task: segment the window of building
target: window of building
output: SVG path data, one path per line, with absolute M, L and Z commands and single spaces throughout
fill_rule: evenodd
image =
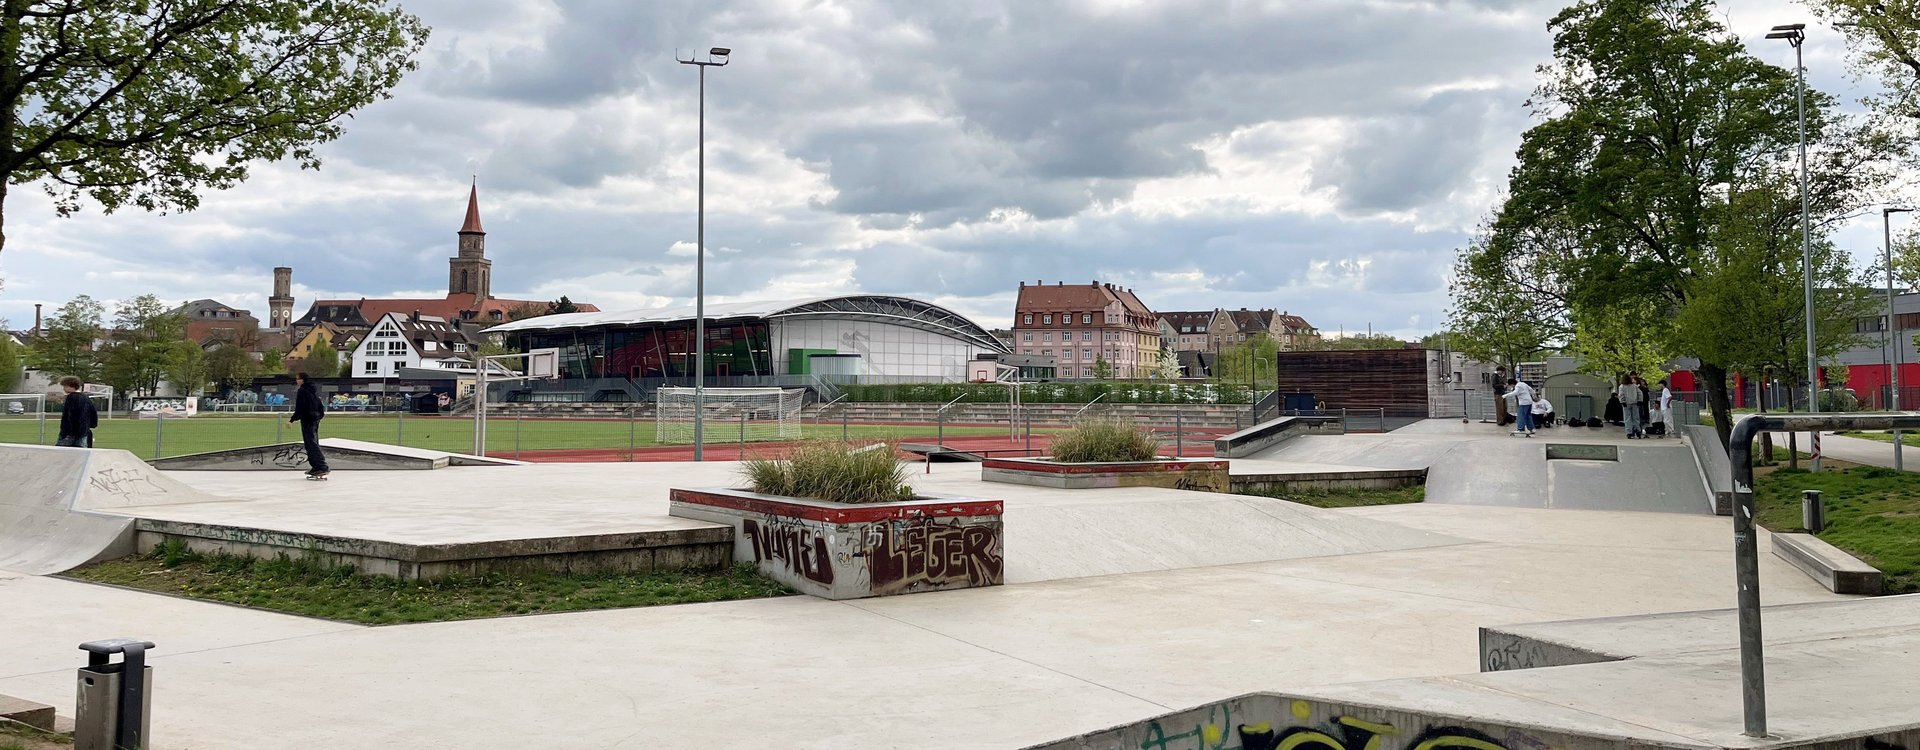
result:
M 1082 324 L 1092 324 L 1092 313 L 1082 313 Z
M 1082 331 L 1082 342 L 1088 342 L 1092 341 L 1092 335 L 1093 335 L 1091 331 Z
M 1094 360 L 1093 350 L 1089 348 L 1082 350 L 1082 359 L 1090 361 Z
M 370 360 L 365 363 L 362 371 L 367 374 L 373 374 L 377 372 L 378 363 Z
M 1054 354 L 1051 349 L 1043 349 L 1040 355 L 1050 357 Z
M 1023 343 L 1032 343 L 1033 339 L 1033 335 L 1031 332 L 1023 333 L 1022 338 Z
M 429 352 L 436 351 L 437 347 L 437 343 L 431 339 L 423 341 L 423 350 Z
M 1033 325 L 1033 314 L 1023 314 L 1023 325 Z
M 1047 325 L 1051 325 L 1053 321 L 1053 314 L 1043 314 L 1043 324 Z
M 1052 332 L 1043 332 L 1042 337 L 1043 343 L 1051 343 L 1053 340 L 1053 336 Z

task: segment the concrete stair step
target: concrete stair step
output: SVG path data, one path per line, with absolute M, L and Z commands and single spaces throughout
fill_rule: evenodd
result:
M 0 718 L 9 719 L 45 731 L 57 731 L 55 710 L 52 706 L 5 695 L 0 695 Z

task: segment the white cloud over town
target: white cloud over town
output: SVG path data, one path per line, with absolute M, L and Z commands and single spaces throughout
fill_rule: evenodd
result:
M 692 294 L 697 133 L 695 72 L 673 58 L 719 44 L 735 49 L 730 66 L 708 70 L 707 281 L 710 299 L 786 298 L 857 291 L 911 294 L 950 306 L 989 326 L 1007 326 L 1019 281 L 1108 281 L 1132 287 L 1156 309 L 1275 307 L 1304 315 L 1325 330 L 1373 328 L 1415 337 L 1441 324 L 1450 257 L 1498 199 L 1520 135 L 1531 120 L 1524 104 L 1551 46 L 1545 23 L 1561 3 L 1512 0 L 1035 1 L 948 3 L 771 0 L 623 3 L 592 0 L 413 0 L 403 3 L 435 29 L 418 70 L 387 100 L 358 113 L 317 172 L 263 165 L 243 187 L 208 195 L 198 212 L 168 216 L 90 211 L 62 220 L 29 185 L 9 195 L 0 316 L 26 328 L 36 302 L 52 307 L 81 292 L 112 301 L 151 291 L 172 302 L 209 296 L 264 316 L 273 265 L 293 266 L 297 309 L 318 297 L 376 297 L 443 289 L 470 177 L 477 173 L 496 295 L 587 300 L 609 309 L 687 303 Z M 1792 53 L 1757 41 L 1768 24 L 1809 18 L 1804 7 L 1772 1 L 1727 3 L 1726 17 L 1766 60 L 1789 65 Z M 1816 37 L 1808 46 L 1815 85 L 1856 99 L 1837 39 Z M 1873 249 L 1875 234 L 1850 227 L 1841 244 Z

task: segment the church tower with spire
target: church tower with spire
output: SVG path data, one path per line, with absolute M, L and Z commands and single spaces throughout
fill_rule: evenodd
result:
M 477 180 L 471 188 L 464 222 L 458 233 L 458 247 L 457 256 L 450 259 L 449 296 L 472 295 L 476 305 L 490 297 L 490 273 L 491 261 L 485 258 L 485 233 L 482 228 L 477 201 Z

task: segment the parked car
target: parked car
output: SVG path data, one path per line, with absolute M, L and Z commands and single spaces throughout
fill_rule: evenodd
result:
M 22 415 L 26 413 L 25 406 L 20 402 L 14 401 L 8 403 L 7 410 L 8 415 Z

